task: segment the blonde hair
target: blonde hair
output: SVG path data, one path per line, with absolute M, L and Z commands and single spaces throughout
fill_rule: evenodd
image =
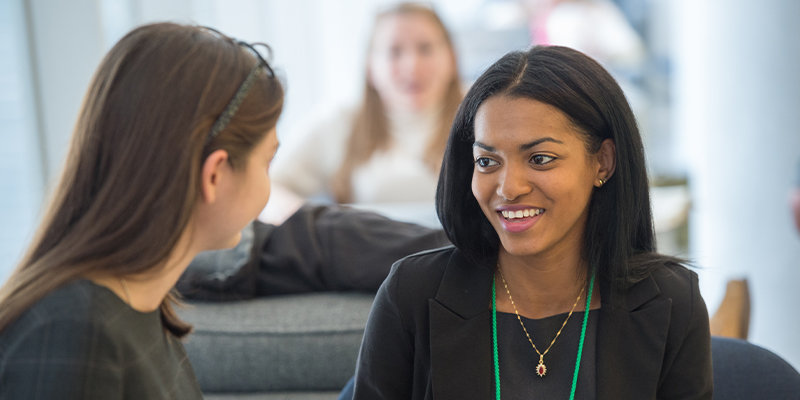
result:
M 369 160 L 374 152 L 388 148 L 390 136 L 388 119 L 385 108 L 375 87 L 365 77 L 365 87 L 362 102 L 355 115 L 352 131 L 346 149 L 343 163 L 332 179 L 331 191 L 335 200 L 339 203 L 347 203 L 352 201 L 353 192 L 352 185 L 352 175 L 355 169 Z M 457 64 L 455 64 L 452 78 L 448 84 L 442 103 L 442 108 L 434 131 L 428 141 L 424 155 L 424 161 L 432 171 L 438 172 L 452 123 L 463 95 L 460 85 Z M 378 14 L 372 36 L 374 36 L 378 23 L 384 18 L 392 16 L 420 15 L 426 17 L 440 29 L 450 52 L 454 55 L 454 46 L 448 31 L 439 17 L 430 7 L 414 3 L 402 3 Z

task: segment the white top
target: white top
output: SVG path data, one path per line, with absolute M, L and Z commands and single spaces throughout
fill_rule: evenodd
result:
M 353 203 L 380 203 L 433 202 L 438 178 L 438 171 L 434 172 L 428 167 L 423 158 L 430 137 L 436 127 L 438 110 L 421 113 L 393 113 L 388 115 L 391 139 L 388 149 L 374 153 L 368 161 L 355 169 L 352 177 Z M 330 182 L 341 166 L 352 129 L 355 110 L 346 108 L 310 121 L 305 127 L 285 138 L 270 168 L 271 179 L 304 197 L 331 197 Z

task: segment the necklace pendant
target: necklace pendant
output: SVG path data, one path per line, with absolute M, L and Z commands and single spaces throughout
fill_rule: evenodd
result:
M 540 359 L 539 363 L 536 368 L 536 372 L 538 376 L 542 377 L 546 374 L 547 370 L 546 366 L 544 365 L 543 360 Z

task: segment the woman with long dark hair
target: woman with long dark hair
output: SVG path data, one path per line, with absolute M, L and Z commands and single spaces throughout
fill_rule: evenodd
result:
M 275 129 L 283 104 L 283 87 L 268 64 L 252 45 L 234 40 L 208 28 L 163 23 L 138 27 L 121 39 L 104 58 L 92 79 L 73 135 L 64 173 L 26 256 L 0 290 L 0 399 L 199 399 L 203 398 L 180 340 L 192 329 L 174 314 L 172 288 L 193 257 L 201 251 L 231 247 L 238 243 L 240 230 L 261 212 L 270 194 L 268 167 L 278 145 Z
M 410 256 L 397 263 L 377 294 L 363 341 L 355 379 L 355 399 L 483 399 L 552 398 L 611 399 L 711 399 L 712 380 L 709 321 L 696 276 L 677 259 L 656 253 L 643 146 L 634 117 L 619 85 L 597 62 L 574 50 L 552 46 L 507 54 L 489 68 L 473 85 L 459 108 L 447 145 L 436 196 L 438 216 L 453 246 Z

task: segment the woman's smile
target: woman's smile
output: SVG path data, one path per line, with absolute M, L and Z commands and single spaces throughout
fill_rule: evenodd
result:
M 515 206 L 508 206 L 498 207 L 497 212 L 501 226 L 509 233 L 518 233 L 526 231 L 534 226 L 543 216 L 545 209 L 528 206 L 523 206 L 517 205 Z

